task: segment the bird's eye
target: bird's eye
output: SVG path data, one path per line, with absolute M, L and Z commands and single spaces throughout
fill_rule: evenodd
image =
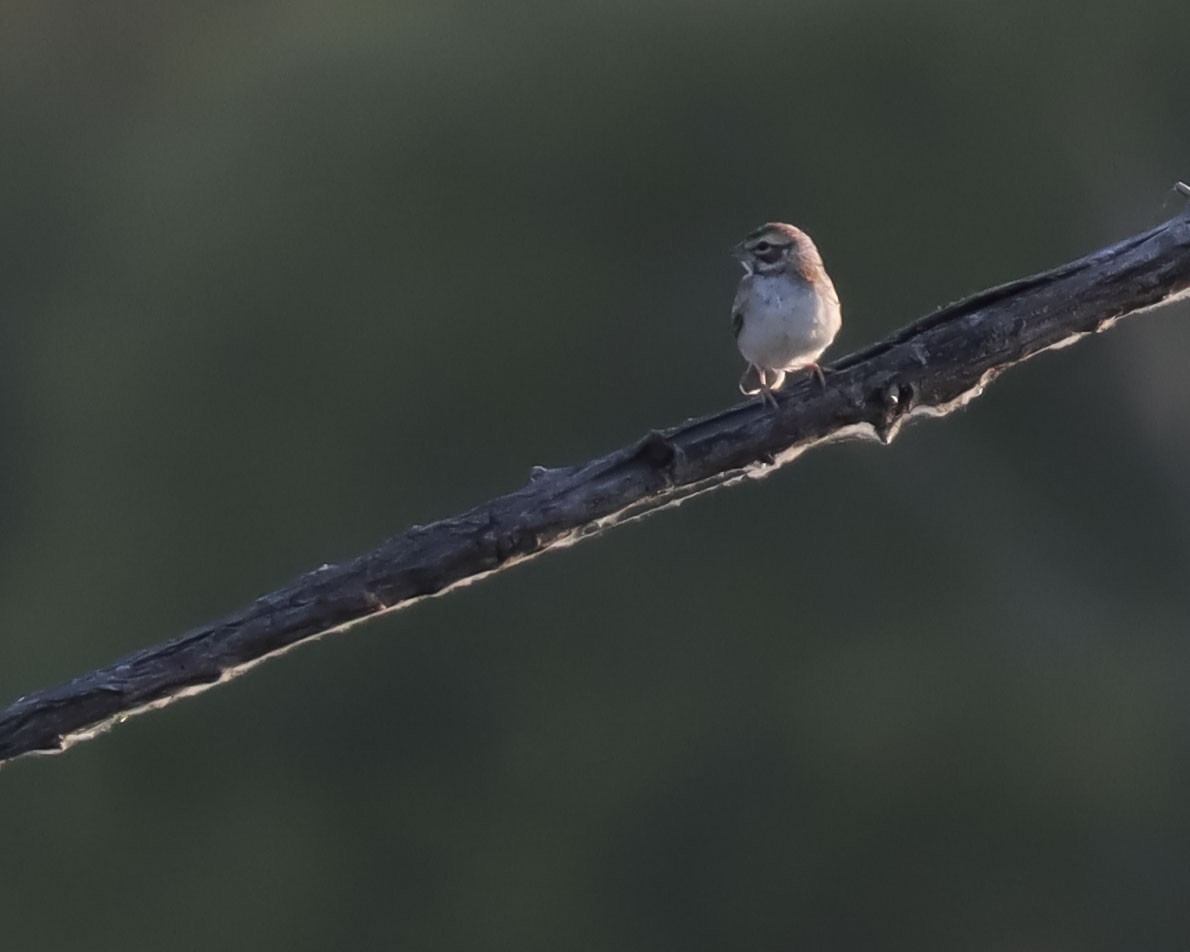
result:
M 761 253 L 767 252 L 772 247 L 769 242 L 765 240 L 762 240 L 757 242 L 754 246 L 754 251 Z

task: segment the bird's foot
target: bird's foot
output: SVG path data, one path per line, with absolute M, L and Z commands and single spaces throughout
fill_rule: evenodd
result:
M 775 393 L 783 384 L 786 376 L 784 371 L 776 370 L 768 370 L 749 364 L 740 380 L 739 389 L 745 396 L 759 396 L 762 403 L 766 403 L 775 409 L 780 408 Z

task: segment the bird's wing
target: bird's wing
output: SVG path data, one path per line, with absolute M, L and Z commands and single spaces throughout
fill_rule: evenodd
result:
M 744 318 L 744 306 L 750 290 L 750 275 L 745 275 L 741 280 L 732 307 L 732 323 L 733 333 L 737 341 L 742 330 Z
M 840 304 L 838 295 L 833 283 L 829 277 L 823 271 L 822 276 L 824 285 L 820 290 L 821 293 L 832 301 L 837 308 Z

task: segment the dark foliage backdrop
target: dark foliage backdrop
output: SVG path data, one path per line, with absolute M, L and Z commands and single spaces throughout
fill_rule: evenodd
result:
M 231 610 L 298 573 L 520 484 L 531 465 L 578 462 L 660 426 L 731 403 L 739 367 L 726 315 L 737 275 L 726 249 L 763 219 L 791 219 L 816 237 L 844 301 L 843 354 L 962 294 L 1058 263 L 1168 217 L 1183 204 L 1168 187 L 1190 173 L 1187 3 L 825 3 L 7 3 L 0 13 L 0 447 L 0 703 Z M 304 948 L 532 949 L 1181 948 L 1190 920 L 1190 699 L 1190 496 L 1190 331 L 1182 304 L 1012 372 L 962 415 L 911 431 L 891 449 L 849 444 L 810 455 L 774 478 L 714 496 L 284 658 L 204 697 L 143 718 L 58 759 L 20 762 L 0 775 L 0 924 L 11 949 Z

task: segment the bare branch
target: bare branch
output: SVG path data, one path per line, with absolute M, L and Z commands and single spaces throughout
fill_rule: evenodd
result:
M 581 465 L 555 469 L 533 468 L 527 485 L 456 517 L 410 529 L 352 561 L 320 567 L 242 610 L 163 644 L 132 653 L 111 666 L 18 700 L 0 712 L 0 764 L 27 753 L 55 753 L 132 715 L 198 693 L 300 643 L 433 596 L 719 486 L 769 473 L 814 445 L 860 436 L 890 442 L 910 418 L 944 415 L 976 396 L 1003 371 L 1043 351 L 1066 346 L 1131 314 L 1167 302 L 1190 291 L 1190 214 L 1184 213 L 1162 225 L 1050 271 L 985 291 L 934 313 L 870 348 L 841 360 L 830 370 L 826 389 L 801 380 L 782 394 L 776 412 L 756 401 L 664 431 L 653 431 L 632 445 Z

